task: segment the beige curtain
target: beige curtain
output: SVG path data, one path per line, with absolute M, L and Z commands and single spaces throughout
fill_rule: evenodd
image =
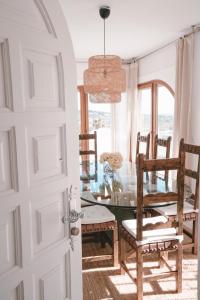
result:
M 138 64 L 139 63 L 135 62 L 130 65 L 127 91 L 128 111 L 128 144 L 129 150 L 128 155 L 129 161 L 135 161 L 136 153 L 136 143 L 138 128 L 138 106 L 139 108 L 138 99 Z
M 124 66 L 126 73 L 126 92 L 122 94 L 122 102 L 112 105 L 112 116 L 113 120 L 112 124 L 113 128 L 112 127 L 113 147 L 113 151 L 121 153 L 125 161 L 126 160 L 135 161 L 135 153 L 138 122 L 138 101 L 137 97 L 138 73 L 138 63 L 134 61 L 134 63 Z
M 175 99 L 175 105 L 174 134 L 173 132 L 174 140 L 173 151 L 175 156 L 177 156 L 179 147 L 179 142 L 181 138 L 184 138 L 186 142 L 189 142 L 189 137 L 191 117 L 191 109 L 192 87 L 192 81 L 193 63 L 194 39 L 194 35 L 192 34 L 188 36 L 178 40 L 177 47 L 176 70 L 176 76 Z

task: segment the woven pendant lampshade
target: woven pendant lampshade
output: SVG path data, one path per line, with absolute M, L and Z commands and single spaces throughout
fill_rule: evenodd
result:
M 102 55 L 98 55 L 90 58 L 89 61 L 89 68 L 84 73 L 84 88 L 85 92 L 91 94 L 103 92 L 108 93 L 120 93 L 124 91 L 126 87 L 125 84 L 125 71 L 121 67 L 121 61 L 120 57 L 112 55 L 106 55 L 105 57 Z
M 95 103 L 117 103 L 121 101 L 121 93 L 108 93 L 103 92 L 95 94 L 90 94 L 89 96 L 90 102 Z
M 98 55 L 90 57 L 88 63 L 88 69 L 84 73 L 84 89 L 86 93 L 90 94 L 90 101 L 94 103 L 115 103 L 121 101 L 121 93 L 125 91 L 126 87 L 126 77 L 125 70 L 121 67 L 122 65 L 121 58 L 115 55 L 105 55 L 105 18 L 109 17 L 110 11 L 110 7 L 101 7 L 99 11 L 100 15 L 104 20 L 104 55 Z

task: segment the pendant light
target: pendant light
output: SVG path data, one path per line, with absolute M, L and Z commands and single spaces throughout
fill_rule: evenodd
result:
M 99 13 L 104 22 L 104 55 L 98 55 L 90 57 L 88 63 L 88 69 L 84 73 L 84 89 L 86 93 L 90 94 L 90 101 L 94 103 L 115 103 L 121 101 L 121 93 L 125 91 L 126 87 L 126 78 L 125 71 L 122 67 L 121 57 L 114 55 L 105 55 L 105 20 L 110 14 L 110 8 L 107 6 L 103 6 L 99 8 Z

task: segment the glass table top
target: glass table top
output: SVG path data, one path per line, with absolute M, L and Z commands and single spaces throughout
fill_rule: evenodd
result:
M 107 170 L 105 173 L 103 164 L 98 164 L 98 171 L 96 175 L 96 180 L 91 180 L 87 179 L 88 173 L 87 175 L 86 169 L 83 168 L 81 172 L 81 181 L 80 185 L 81 193 L 81 199 L 87 201 L 89 205 L 89 203 L 113 207 L 132 208 L 130 209 L 136 210 L 137 204 L 137 186 L 136 165 L 127 162 L 123 164 L 122 168 L 113 172 Z M 169 175 L 169 180 L 165 182 L 163 174 L 160 174 L 160 176 L 153 174 L 149 173 L 144 175 L 144 189 L 143 194 L 152 193 L 157 193 L 176 192 L 176 181 L 171 178 L 173 177 Z M 163 206 L 172 205 L 174 202 L 167 203 L 155 204 L 151 204 L 151 206 L 145 207 L 145 209 L 149 209 Z M 190 191 L 187 187 L 185 190 L 185 198 L 190 198 Z M 94 176 L 90 177 L 94 179 Z

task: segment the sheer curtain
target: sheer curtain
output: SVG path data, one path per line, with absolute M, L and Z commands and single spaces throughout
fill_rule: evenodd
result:
M 194 35 L 192 34 L 188 36 L 178 40 L 177 46 L 176 69 L 176 81 L 175 96 L 174 133 L 173 132 L 174 140 L 173 150 L 175 157 L 178 154 L 179 142 L 181 138 L 184 138 L 186 142 L 189 142 L 189 137 L 191 117 L 191 109 L 192 87 L 192 83 L 193 61 L 194 57 L 193 53 L 194 49 Z
M 121 102 L 116 104 L 112 105 L 112 119 L 113 117 L 112 126 L 112 143 L 114 152 L 120 152 L 125 160 L 135 161 L 136 140 L 138 128 L 138 101 L 137 97 L 138 73 L 138 63 L 134 61 L 134 63 L 124 66 L 126 73 L 126 92 L 122 94 L 122 98 Z

